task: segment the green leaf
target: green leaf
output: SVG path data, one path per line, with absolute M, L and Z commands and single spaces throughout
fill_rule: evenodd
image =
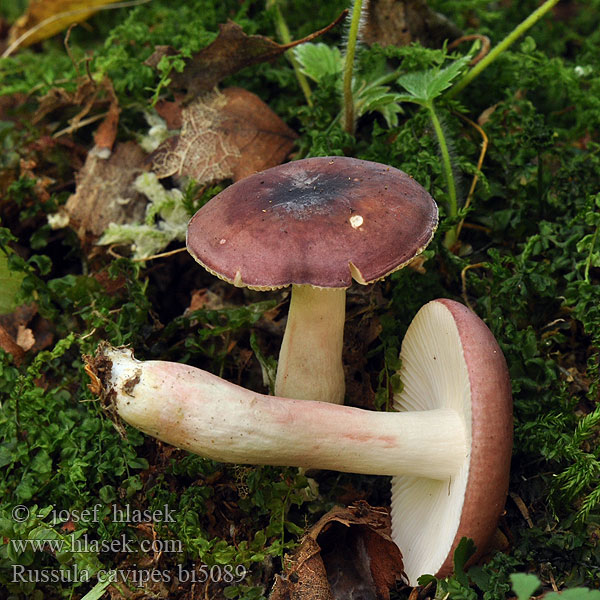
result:
M 533 574 L 520 573 L 510 574 L 510 578 L 512 585 L 512 589 L 517 595 L 518 600 L 528 600 L 541 585 L 540 580 Z
M 451 86 L 452 82 L 461 72 L 470 60 L 472 58 L 468 55 L 458 59 L 443 69 L 433 69 L 421 72 L 408 73 L 400 77 L 396 82 L 410 94 L 410 98 L 404 97 L 404 100 L 415 102 L 422 104 L 429 104 L 444 91 Z
M 343 66 L 343 58 L 338 48 L 329 46 L 323 43 L 306 43 L 293 48 L 294 56 L 299 63 L 301 72 L 314 81 L 320 83 L 327 76 L 336 76 L 341 73 Z
M 593 590 L 586 588 L 574 588 L 572 589 L 565 590 L 559 593 L 553 592 L 550 593 L 545 596 L 545 600 L 600 600 L 600 590 Z
M 12 312 L 16 307 L 16 298 L 21 288 L 21 284 L 25 274 L 9 270 L 8 264 L 8 255 L 0 250 L 0 314 L 6 314 Z
M 100 581 L 80 600 L 99 600 L 103 596 L 106 589 L 111 584 L 111 580 L 108 576 L 105 581 Z
M 404 112 L 397 99 L 398 94 L 389 91 L 389 86 L 376 85 L 374 86 L 368 86 L 358 92 L 355 101 L 356 112 L 359 117 L 369 112 L 380 112 L 385 118 L 388 127 L 396 127 L 398 124 L 398 115 Z
M 31 470 L 35 472 L 40 474 L 47 473 L 51 472 L 52 468 L 52 460 L 46 451 L 42 449 L 35 455 L 30 464 Z
M 454 561 L 454 570 L 457 581 L 466 587 L 469 585 L 469 580 L 464 569 L 468 559 L 476 552 L 476 547 L 472 539 L 463 537 L 456 548 L 453 559 Z

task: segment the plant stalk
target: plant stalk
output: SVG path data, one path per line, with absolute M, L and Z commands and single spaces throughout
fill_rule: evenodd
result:
M 455 218 L 458 213 L 458 206 L 455 179 L 454 178 L 450 156 L 444 132 L 432 102 L 426 104 L 439 144 L 442 160 L 443 170 L 447 188 L 449 201 L 448 206 L 448 217 Z M 456 241 L 456 228 L 447 231 L 445 236 L 444 245 L 448 248 L 452 247 Z
M 265 7 L 274 9 L 276 31 L 280 39 L 284 44 L 288 44 L 292 42 L 291 34 L 278 4 L 277 0 L 269 0 Z M 285 52 L 285 56 L 293 67 L 297 81 L 305 97 L 306 102 L 309 107 L 313 105 L 311 97 L 312 93 L 310 86 L 306 77 L 300 69 L 300 66 L 292 51 L 289 50 Z
M 348 133 L 353 134 L 355 125 L 354 105 L 352 88 L 354 60 L 361 15 L 363 0 L 354 0 L 350 28 L 347 43 L 343 77 L 343 98 L 344 130 Z
M 447 98 L 452 98 L 462 91 L 465 87 L 493 62 L 497 59 L 499 55 L 507 49 L 521 36 L 534 25 L 549 11 L 557 4 L 559 0 L 547 0 L 523 21 L 479 62 L 469 71 L 465 75 L 446 95 Z

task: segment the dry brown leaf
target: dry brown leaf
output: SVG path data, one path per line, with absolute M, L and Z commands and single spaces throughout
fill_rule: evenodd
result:
M 0 347 L 6 352 L 12 355 L 13 360 L 17 366 L 20 365 L 25 355 L 25 351 L 18 345 L 16 341 L 4 327 L 0 324 Z
M 146 201 L 142 195 L 135 191 L 132 185 L 135 179 L 145 170 L 144 165 L 145 155 L 142 149 L 134 142 L 116 144 L 115 150 L 107 161 L 98 157 L 96 153 L 89 153 L 84 166 L 77 176 L 76 192 L 68 199 L 65 208 L 71 223 L 83 242 L 90 242 L 89 235 L 93 238 L 102 234 L 111 222 L 118 224 L 141 221 L 145 212 Z
M 391 587 L 404 576 L 402 557 L 399 549 L 391 539 L 389 510 L 371 507 L 362 501 L 348 508 L 336 507 L 323 516 L 305 537 L 297 550 L 287 563 L 284 575 L 277 577 L 269 600 L 344 600 L 357 597 L 376 600 L 389 600 Z
M 239 25 L 231 21 L 219 25 L 220 30 L 216 40 L 191 57 L 182 72 L 171 74 L 171 89 L 185 92 L 190 98 L 212 90 L 223 79 L 248 66 L 275 59 L 289 49 L 297 45 L 310 41 L 328 31 L 340 22 L 348 11 L 344 11 L 335 21 L 326 27 L 309 35 L 302 39 L 283 45 L 277 43 L 269 38 L 258 35 L 248 36 Z M 159 46 L 145 63 L 152 67 L 156 67 L 163 56 L 172 56 L 177 52 L 168 46 Z
M 46 348 L 52 344 L 54 338 L 51 327 L 51 323 L 37 314 L 37 308 L 35 304 L 28 304 L 17 307 L 13 312 L 0 316 L 0 347 L 11 354 L 16 364 L 20 364 L 27 351 L 37 352 Z
M 153 170 L 159 178 L 176 174 L 190 176 L 200 184 L 227 179 L 238 180 L 258 171 L 280 164 L 291 151 L 296 135 L 265 103 L 252 93 L 240 88 L 228 88 L 221 92 L 213 92 L 205 94 L 183 108 L 181 112 L 182 124 L 181 133 L 165 141 L 151 156 Z
M 23 35 L 22 41 L 18 45 L 22 48 L 48 38 L 65 29 L 70 25 L 84 21 L 97 11 L 104 5 L 111 3 L 115 0 L 30 0 L 27 11 L 14 23 L 9 32 L 9 45 L 13 44 Z M 28 31 L 32 34 L 27 35 Z

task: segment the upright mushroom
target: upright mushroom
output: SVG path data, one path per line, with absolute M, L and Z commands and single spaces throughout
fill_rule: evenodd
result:
M 462 536 L 473 538 L 480 552 L 484 550 L 502 510 L 507 491 L 512 441 L 512 403 L 508 371 L 501 350 L 487 327 L 474 313 L 452 300 L 436 300 L 425 305 L 416 316 L 406 334 L 401 351 L 403 391 L 395 397 L 396 413 L 375 412 L 321 402 L 272 397 L 251 392 L 191 366 L 159 361 L 137 362 L 128 351 L 104 347 L 87 367 L 94 376 L 96 389 L 113 405 L 124 420 L 143 431 L 166 442 L 219 461 L 256 464 L 283 465 L 395 476 L 392 481 L 392 535 L 404 556 L 404 568 L 412 585 L 422 573 L 445 575 L 451 571 L 453 550 Z
M 189 253 L 211 273 L 235 285 L 261 290 L 271 290 L 293 285 L 287 324 L 279 356 L 275 394 L 285 397 L 343 403 L 345 387 L 342 360 L 343 331 L 345 318 L 345 291 L 354 280 L 362 284 L 371 283 L 406 265 L 426 248 L 436 229 L 438 216 L 437 207 L 430 195 L 406 173 L 386 165 L 345 157 L 327 157 L 300 160 L 269 169 L 246 178 L 227 188 L 199 210 L 188 225 L 187 244 Z

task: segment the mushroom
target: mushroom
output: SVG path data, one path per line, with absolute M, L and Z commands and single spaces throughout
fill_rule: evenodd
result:
M 187 244 L 189 253 L 211 273 L 235 285 L 261 290 L 270 290 L 293 286 L 286 328 L 280 351 L 274 395 L 292 398 L 343 403 L 345 390 L 342 354 L 345 313 L 345 291 L 354 280 L 362 284 L 372 283 L 403 267 L 423 251 L 432 238 L 437 226 L 437 206 L 427 191 L 402 171 L 385 165 L 347 157 L 327 157 L 299 160 L 257 173 L 234 184 L 216 196 L 195 214 L 188 225 Z
M 404 555 L 404 568 L 412 585 L 422 573 L 444 576 L 452 571 L 452 552 L 462 537 L 471 537 L 482 553 L 494 530 L 507 494 L 512 438 L 512 401 L 507 366 L 496 340 L 480 318 L 459 303 L 449 300 L 434 300 L 420 309 L 407 331 L 401 350 L 403 391 L 395 396 L 395 413 L 378 412 L 321 402 L 272 397 L 249 391 L 199 369 L 180 364 L 160 361 L 138 362 L 128 350 L 103 347 L 87 367 L 95 381 L 95 388 L 125 421 L 148 434 L 166 442 L 217 461 L 303 467 L 392 476 L 392 537 Z

